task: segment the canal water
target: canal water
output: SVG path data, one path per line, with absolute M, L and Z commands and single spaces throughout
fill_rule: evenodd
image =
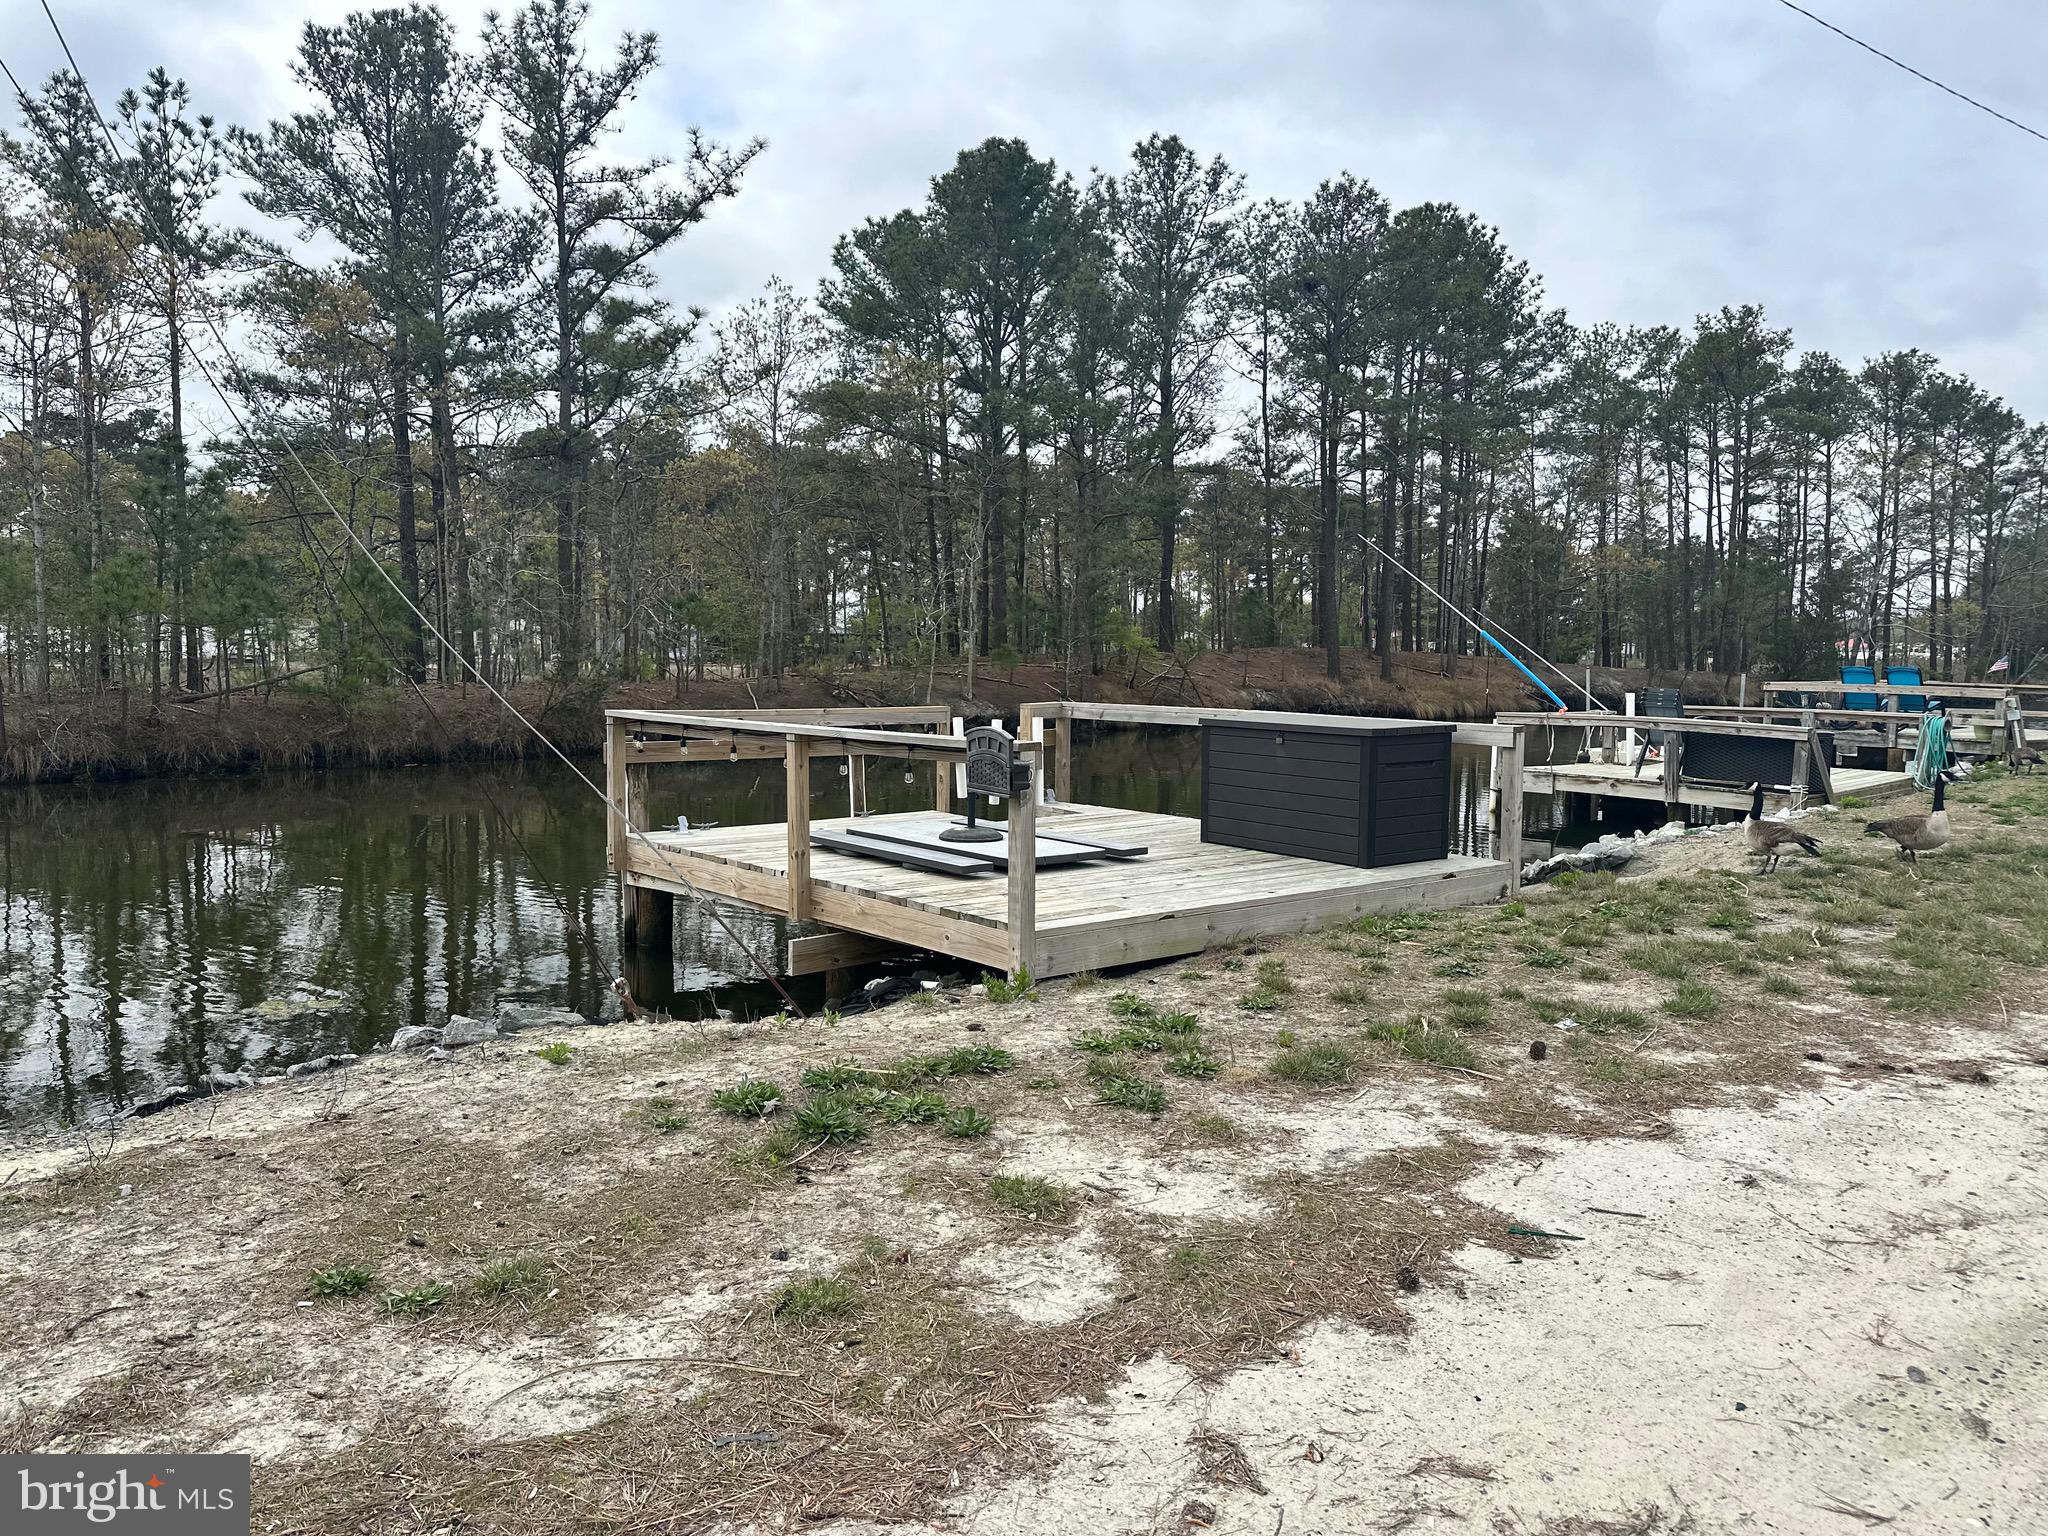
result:
M 673 966 L 652 965 L 619 947 L 599 800 L 559 765 L 490 764 L 0 790 L 0 1135 L 92 1118 L 216 1070 L 273 1070 L 316 1054 L 373 1048 L 400 1025 L 441 1023 L 450 1012 L 487 1014 L 502 1000 L 534 1001 L 597 1014 L 621 965 L 641 1000 L 687 1018 L 726 1008 L 744 1017 L 781 1006 L 731 937 L 690 902 L 678 902 Z M 1077 736 L 1075 793 L 1083 802 L 1186 815 L 1199 813 L 1198 734 L 1191 731 L 1106 727 Z M 707 764 L 650 775 L 652 819 L 728 824 L 781 820 L 782 766 L 776 762 Z M 1455 766 L 1454 848 L 1486 851 L 1488 754 L 1460 749 Z M 930 768 L 873 761 L 867 767 L 871 811 L 912 810 L 931 804 Z M 748 950 L 779 963 L 790 924 L 729 907 L 723 913 Z M 819 762 L 814 816 L 846 814 L 846 778 Z M 824 977 L 786 983 L 807 1009 L 825 1000 Z M 1529 825 L 1545 827 L 1552 809 L 1532 799 Z

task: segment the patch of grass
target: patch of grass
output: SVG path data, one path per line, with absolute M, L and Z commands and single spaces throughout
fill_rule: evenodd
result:
M 388 1292 L 382 1299 L 381 1305 L 386 1314 L 416 1316 L 431 1312 L 442 1306 L 452 1293 L 451 1287 L 441 1283 L 426 1283 L 403 1292 Z
M 495 1297 L 505 1297 L 537 1289 L 546 1282 L 546 1268 L 538 1259 L 522 1258 L 495 1262 L 486 1266 L 475 1281 L 475 1288 L 480 1294 Z
M 1420 912 L 1399 912 L 1386 914 L 1368 914 L 1357 919 L 1350 925 L 1354 931 L 1384 941 L 1397 942 L 1411 937 L 1431 927 L 1435 920 L 1435 914 Z
M 1243 1011 L 1256 1013 L 1276 1011 L 1282 1007 L 1282 1000 L 1280 996 L 1264 988 L 1259 988 L 1241 995 L 1236 1001 L 1236 1006 Z
M 883 1119 L 893 1124 L 922 1124 L 933 1123 L 945 1117 L 949 1110 L 946 1099 L 935 1090 L 922 1089 L 886 1095 L 877 1106 L 877 1111 Z
M 357 1296 L 374 1284 L 375 1274 L 368 1267 L 357 1264 L 340 1264 L 313 1272 L 310 1281 L 310 1288 L 315 1296 L 332 1299 Z
M 1003 1004 L 1037 999 L 1037 990 L 1029 969 L 1020 969 L 1014 976 L 984 975 L 984 992 L 989 1002 Z
M 1008 1050 L 987 1046 L 965 1046 L 926 1060 L 923 1064 L 926 1076 L 937 1079 L 970 1076 L 996 1075 L 1012 1070 L 1016 1060 Z
M 858 1298 L 854 1287 L 844 1280 L 830 1277 L 818 1277 L 787 1283 L 778 1294 L 772 1309 L 776 1317 L 799 1327 L 809 1327 L 847 1316 L 854 1310 Z
M 1065 1216 L 1070 1206 L 1070 1196 L 1063 1188 L 1039 1176 L 998 1175 L 989 1180 L 988 1195 L 995 1204 L 1036 1221 L 1053 1221 Z
M 1682 980 L 1690 976 L 1695 967 L 1694 946 L 1675 939 L 1650 939 L 1631 946 L 1624 953 L 1623 958 L 1631 967 L 1668 980 Z
M 566 1041 L 553 1041 L 529 1053 L 553 1066 L 564 1066 L 570 1062 L 574 1054 L 574 1049 Z
M 1689 979 L 1681 982 L 1674 993 L 1663 1005 L 1665 1011 L 1676 1017 L 1688 1019 L 1704 1019 L 1712 1016 L 1720 1007 L 1720 999 L 1713 989 L 1698 981 Z
M 711 1097 L 712 1106 L 722 1112 L 739 1118 L 756 1119 L 770 1114 L 784 1102 L 783 1092 L 773 1081 L 743 1077 L 739 1082 L 727 1088 L 716 1090 Z
M 1255 972 L 1256 989 L 1281 997 L 1289 996 L 1296 990 L 1295 983 L 1288 975 L 1284 961 L 1276 957 L 1260 961 Z
M 1198 1034 L 1200 1026 L 1197 1016 L 1187 1012 L 1175 1012 L 1158 1016 L 1153 1023 L 1159 1033 L 1169 1038 L 1185 1039 Z
M 817 1143 L 805 1141 L 789 1123 L 783 1123 L 751 1146 L 736 1150 L 732 1155 L 732 1161 L 739 1166 L 751 1166 L 772 1170 L 787 1165 L 810 1150 Z
M 1203 1113 L 1190 1116 L 1183 1124 L 1190 1136 L 1206 1144 L 1216 1146 L 1237 1146 L 1246 1139 L 1242 1128 L 1227 1116 L 1217 1113 Z
M 1350 1082 L 1356 1072 L 1356 1060 L 1351 1051 L 1341 1044 L 1325 1042 L 1283 1051 L 1268 1063 L 1267 1074 L 1279 1080 L 1315 1086 L 1327 1086 Z
M 1460 978 L 1476 976 L 1482 974 L 1483 968 L 1479 963 L 1468 959 L 1459 958 L 1444 961 L 1433 967 L 1433 974 L 1447 978 Z
M 1470 1029 L 1487 1027 L 1492 1022 L 1492 999 L 1485 993 L 1474 989 L 1454 988 L 1444 992 L 1441 1001 L 1450 1022 L 1456 1027 Z
M 1796 997 L 1803 994 L 1804 989 L 1790 977 L 1780 972 L 1770 972 L 1765 975 L 1762 984 L 1763 990 L 1768 994 L 1784 997 Z
M 643 1119 L 649 1128 L 664 1134 L 680 1131 L 686 1128 L 690 1122 L 688 1116 L 680 1112 L 674 1100 L 666 1097 L 654 1097 L 649 1099 L 643 1107 Z
M 796 1109 L 791 1124 L 796 1136 L 810 1142 L 851 1143 L 867 1135 L 867 1126 L 854 1104 L 841 1094 L 819 1094 Z
M 1371 994 L 1368 988 L 1349 983 L 1339 983 L 1331 988 L 1327 994 L 1331 1002 L 1343 1007 L 1365 1007 L 1371 1002 Z
M 1366 1029 L 1367 1038 L 1393 1044 L 1410 1059 L 1446 1068 L 1477 1069 L 1479 1058 L 1459 1035 L 1450 1029 L 1429 1024 L 1426 1020 L 1413 1019 L 1402 1022 L 1382 1022 Z
M 1165 1064 L 1167 1070 L 1178 1076 L 1200 1080 L 1214 1079 L 1221 1071 L 1221 1062 L 1197 1048 L 1190 1048 L 1179 1052 L 1168 1058 Z
M 1546 970 L 1563 969 L 1569 962 L 1569 956 L 1557 946 L 1538 942 L 1525 942 L 1518 947 L 1524 963 L 1532 968 Z
M 990 1116 L 971 1106 L 963 1106 L 949 1113 L 941 1124 L 944 1135 L 959 1139 L 977 1139 L 987 1136 L 994 1129 L 994 1121 Z
M 1114 1018 L 1148 1020 L 1154 1017 L 1156 1010 L 1150 1002 L 1131 992 L 1123 991 L 1112 995 L 1108 1001 L 1108 1010 Z
M 887 1074 L 849 1061 L 842 1061 L 809 1068 L 802 1073 L 800 1080 L 801 1086 L 816 1091 L 842 1091 L 875 1083 L 878 1078 Z
M 1135 1110 L 1154 1115 L 1161 1113 L 1168 1103 L 1164 1089 L 1129 1071 L 1111 1070 L 1094 1074 L 1097 1103 Z
M 1516 899 L 1505 902 L 1497 911 L 1496 917 L 1501 920 L 1511 922 L 1520 920 L 1527 915 L 1528 906 L 1525 900 Z
M 1068 979 L 1069 986 L 1076 990 L 1086 990 L 1101 985 L 1103 980 L 1099 973 L 1092 971 L 1083 971 L 1071 975 Z

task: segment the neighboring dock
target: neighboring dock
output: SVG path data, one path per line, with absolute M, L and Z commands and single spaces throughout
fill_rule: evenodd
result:
M 928 822 L 932 813 L 867 817 L 856 800 L 846 818 L 811 821 L 811 768 L 815 760 L 883 758 L 930 765 L 934 808 L 950 814 L 959 800 L 968 745 L 956 720 L 940 707 L 711 716 L 659 710 L 613 710 L 607 716 L 608 794 L 620 812 L 609 817 L 611 866 L 621 882 L 630 936 L 641 943 L 666 943 L 674 896 L 695 893 L 837 931 L 791 939 L 786 958 L 790 974 L 833 968 L 909 947 L 950 955 L 992 971 L 1046 977 L 1192 953 L 1223 941 L 1303 930 L 1371 913 L 1465 905 L 1504 898 L 1518 883 L 1522 793 L 1522 732 L 1509 724 L 1457 724 L 1454 741 L 1492 749 L 1491 857 L 1458 855 L 1372 869 L 1205 843 L 1196 819 L 1071 804 L 1075 720 L 1190 727 L 1209 721 L 1342 725 L 1354 717 L 1051 702 L 1025 706 L 1016 753 L 1029 787 L 1006 802 L 1008 847 L 1033 846 L 1040 830 L 1147 845 L 1143 860 L 1042 869 L 1018 859 L 1003 871 L 966 879 L 813 846 L 813 832 Z M 667 833 L 645 824 L 646 776 L 654 767 L 746 758 L 784 762 L 786 819 L 777 823 Z
M 1839 804 L 1846 795 L 1868 800 L 1907 789 L 1913 781 L 1903 769 L 1835 766 L 1830 734 L 1813 721 L 1789 723 L 1733 718 L 1724 709 L 1711 715 L 1656 716 L 1604 711 L 1502 714 L 1498 720 L 1532 730 L 1548 725 L 1583 729 L 1590 761 L 1528 765 L 1523 772 L 1528 792 L 1659 802 L 1665 806 L 1668 819 L 1681 820 L 1693 809 L 1743 811 L 1750 805 L 1749 783 L 1764 785 L 1767 811 L 1776 812 L 1813 802 Z

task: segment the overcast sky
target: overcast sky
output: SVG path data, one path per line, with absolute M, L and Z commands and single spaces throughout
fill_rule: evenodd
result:
M 1913 79 L 1770 0 L 1364 0 L 1226 5 L 1180 0 L 876 3 L 853 0 L 736 0 L 718 4 L 596 0 L 594 35 L 606 44 L 623 28 L 658 30 L 665 60 L 619 141 L 621 155 L 661 153 L 689 123 L 724 137 L 770 141 L 744 188 L 664 262 L 669 296 L 718 311 L 778 273 L 807 289 L 825 272 L 832 239 L 864 218 L 913 204 L 963 145 L 1014 134 L 1076 173 L 1119 167 L 1137 137 L 1167 130 L 1246 173 L 1254 196 L 1296 199 L 1342 168 L 1373 181 L 1394 204 L 1450 199 L 1495 224 L 1577 322 L 1682 323 L 1720 305 L 1756 301 L 1805 348 L 1827 348 L 1853 363 L 1886 347 L 1921 346 L 2036 419 L 2048 417 L 2048 303 L 2040 263 L 2048 221 L 2048 146 Z M 354 7 L 324 0 L 51 0 L 103 105 L 159 62 L 191 81 L 198 107 L 227 122 L 257 124 L 294 103 L 288 61 L 303 18 L 336 19 Z M 1808 0 L 1808 7 L 1962 90 L 2048 131 L 2048 6 L 2032 0 Z M 62 60 L 37 6 L 0 5 L 0 52 L 19 77 L 40 80 Z M 468 43 L 486 6 L 463 0 L 446 7 Z

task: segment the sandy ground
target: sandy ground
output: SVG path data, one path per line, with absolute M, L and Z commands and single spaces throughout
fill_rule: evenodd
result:
M 1528 1262 L 1477 1246 L 1459 1255 L 1457 1279 L 1417 1296 L 1402 1340 L 1329 1325 L 1303 1335 L 1294 1358 L 1206 1381 L 1158 1359 L 1140 1363 L 1103 1403 L 1065 1404 L 1053 1421 L 1063 1457 L 1054 1474 L 960 1496 L 940 1528 L 965 1532 L 1183 1531 L 1191 1501 L 1213 1506 L 1218 1530 L 1264 1532 L 1642 1530 L 1813 1532 L 1870 1525 L 1924 1533 L 2048 1530 L 2048 1312 L 2041 1287 L 2048 1257 L 2047 1070 L 2023 1067 L 1993 1090 L 1918 1076 L 1856 1089 L 1815 1068 L 1816 1086 L 1761 1114 L 1743 1108 L 1682 1114 L 1668 1142 L 1546 1142 L 1540 1162 L 1496 1162 L 1463 1188 L 1470 1198 L 1585 1237 L 1554 1262 Z M 1217 1430 L 1239 1441 L 1263 1490 L 1215 1487 L 1190 1440 Z M 2048 1020 L 2022 1018 L 2021 1048 Z
M 817 1532 L 1469 1532 L 1610 1536 L 1625 1532 L 2046 1531 L 2048 1185 L 2041 1168 L 2048 1096 L 2048 840 L 2048 795 L 1974 788 L 1963 844 L 1919 882 L 1828 828 L 1829 862 L 1759 880 L 1732 837 L 1687 840 L 1662 870 L 1531 894 L 1524 904 L 1221 953 L 1004 1007 L 960 995 L 846 1019 L 689 1028 L 656 1022 L 580 1032 L 567 1066 L 547 1065 L 524 1036 L 437 1062 L 395 1056 L 125 1124 L 115 1140 L 0 1157 L 0 1450 L 220 1449 L 257 1458 L 258 1529 L 280 1533 Z M 1009 1070 L 936 1085 L 995 1122 L 978 1138 L 876 1120 L 863 1139 L 764 1160 L 790 1113 L 744 1122 L 711 1110 L 710 1094 L 748 1074 L 795 1088 L 804 1067 L 967 1048 L 1009 1052 Z M 1144 1013 L 1188 1012 L 1214 1075 L 1183 1078 L 1140 1053 L 1124 1065 L 1168 1095 L 1161 1114 L 1102 1105 L 1078 1038 Z M 1304 1045 L 1342 1047 L 1341 1079 L 1287 1080 L 1275 1068 Z M 821 1321 L 785 1315 L 793 1281 L 840 1285 L 844 1306 Z M 1042 1179 L 1058 1211 L 1031 1218 L 993 1198 L 1001 1179 Z M 375 1271 L 363 1295 L 320 1299 L 308 1275 L 346 1261 Z M 423 1285 L 448 1291 L 415 1315 L 378 1305 Z M 492 1291 L 491 1266 L 530 1261 L 532 1282 Z M 1410 1049 L 1452 1032 L 1462 1055 Z

